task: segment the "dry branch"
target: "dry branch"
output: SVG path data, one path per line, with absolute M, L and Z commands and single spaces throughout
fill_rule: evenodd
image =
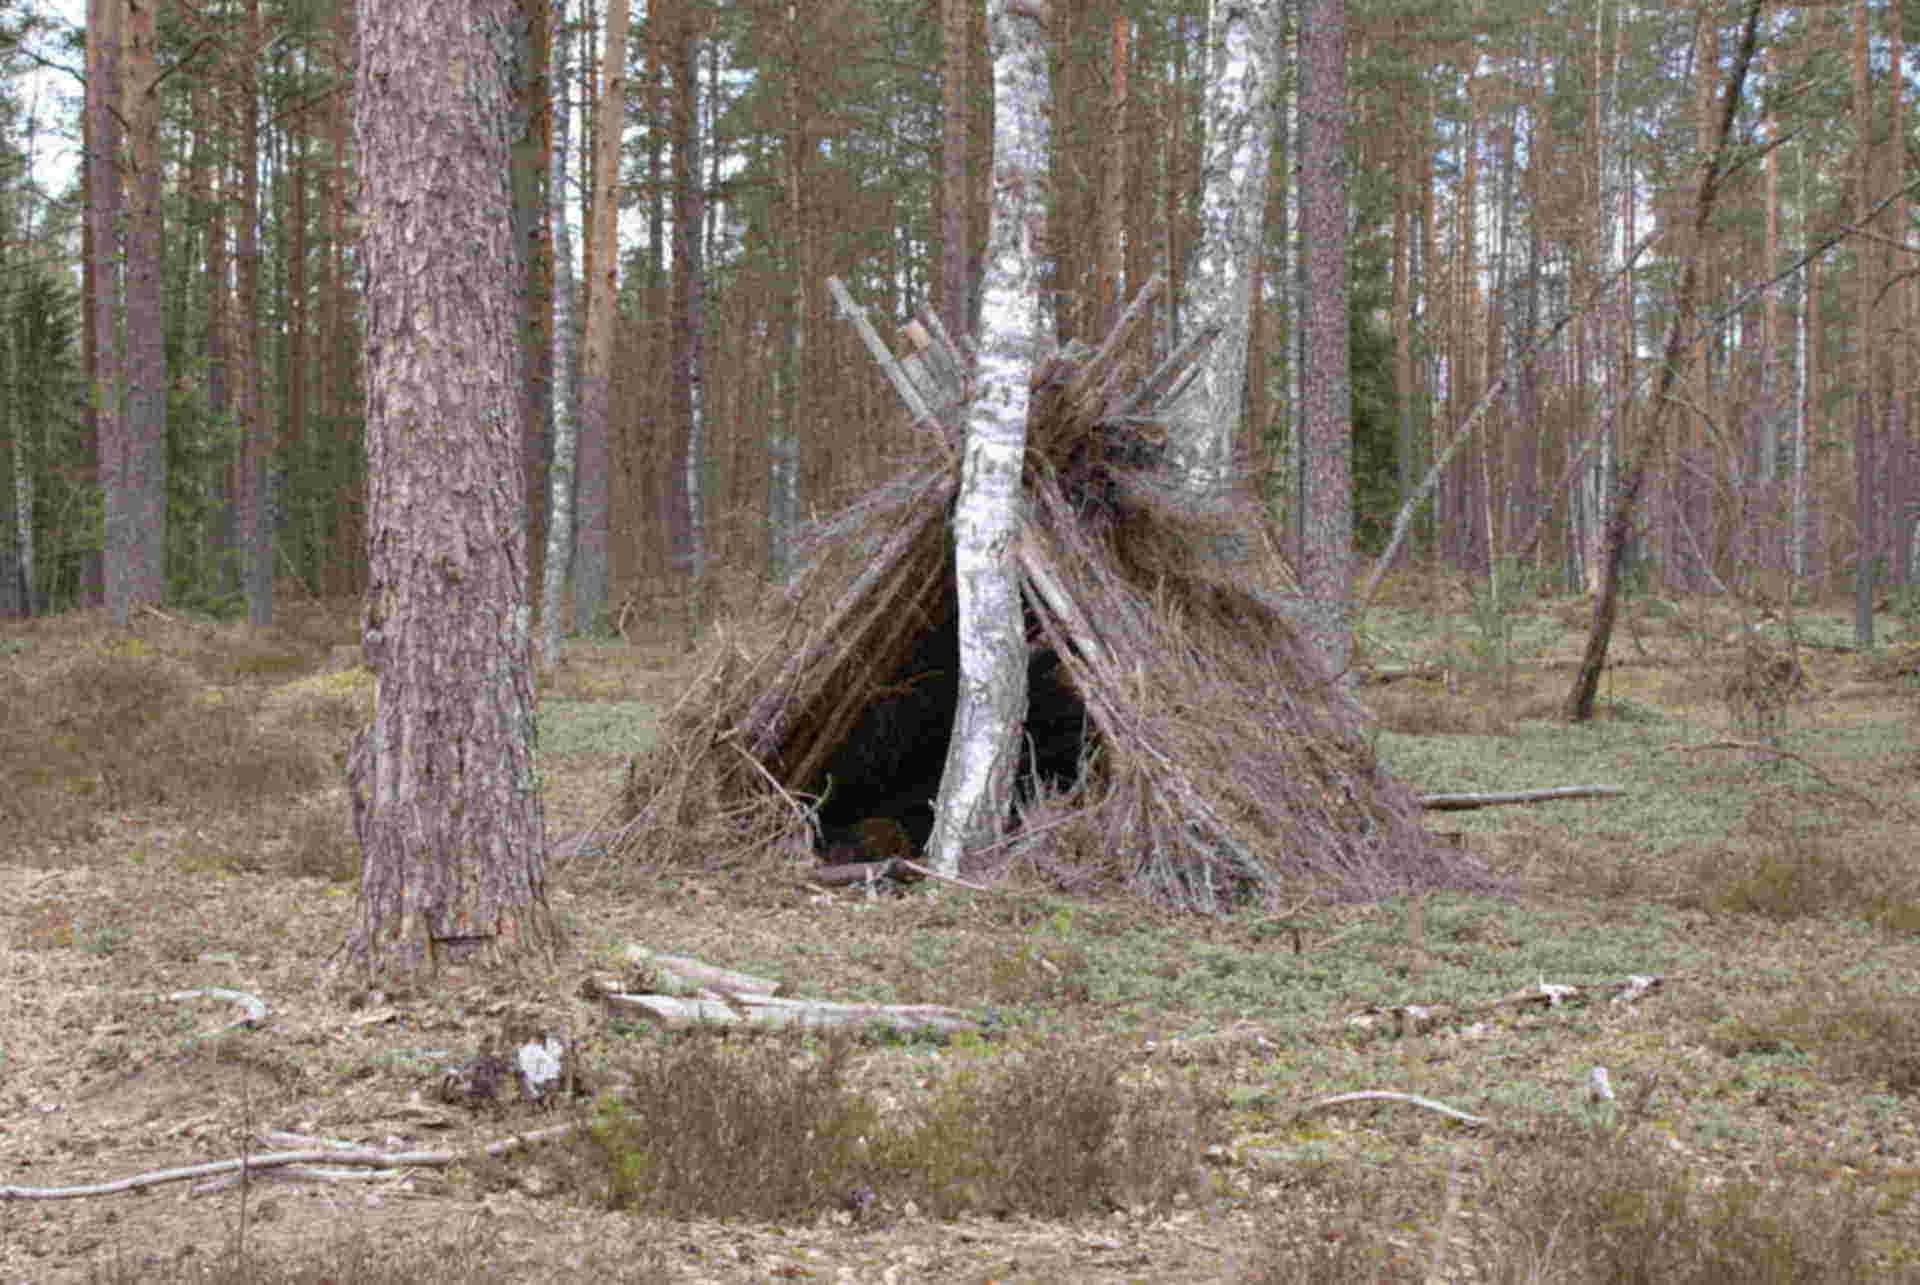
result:
M 1596 797 L 1617 797 L 1628 793 L 1624 787 L 1608 785 L 1584 785 L 1505 792 L 1436 794 L 1420 796 L 1419 801 L 1424 809 L 1434 811 L 1461 811 L 1496 806 Z
M 1472 1125 L 1481 1125 L 1491 1122 L 1488 1118 L 1469 1114 L 1438 1101 L 1415 1094 L 1395 1091 L 1359 1091 L 1332 1096 L 1308 1105 L 1295 1115 L 1296 1120 L 1330 1107 L 1356 1102 L 1375 1101 L 1398 1102 L 1420 1107 Z
M 265 1154 L 172 1169 L 158 1170 L 103 1183 L 59 1188 L 0 1186 L 0 1202 L 15 1200 L 58 1200 L 117 1194 L 182 1181 L 291 1166 L 314 1165 L 383 1169 L 439 1167 L 483 1156 L 498 1156 L 538 1142 L 551 1140 L 580 1128 L 580 1124 L 565 1124 L 511 1137 L 479 1148 L 440 1151 L 388 1152 L 371 1149 L 353 1150 L 319 1149 Z

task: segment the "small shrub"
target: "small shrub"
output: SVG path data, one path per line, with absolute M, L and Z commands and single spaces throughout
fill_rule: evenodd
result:
M 599 1192 L 609 1208 L 642 1210 L 670 1217 L 728 1217 L 757 1221 L 811 1216 L 843 1203 L 849 1191 L 869 1179 L 865 1140 L 879 1136 L 878 1111 L 844 1085 L 853 1046 L 847 1041 L 828 1042 L 821 1056 L 796 1063 L 796 1040 L 766 1039 L 735 1047 L 720 1039 L 699 1035 L 644 1048 L 627 1060 L 630 1088 L 602 1105 L 598 1120 L 580 1144 L 597 1158 Z
M 1484 1216 L 1470 1220 L 1475 1279 L 1494 1281 L 1548 1281 L 1579 1285 L 1632 1281 L 1716 1285 L 1744 1282 L 1855 1282 L 1883 1278 L 1868 1256 L 1865 1237 L 1874 1213 L 1871 1197 L 1846 1191 L 1832 1194 L 1743 1178 L 1714 1183 L 1679 1161 L 1614 1140 L 1598 1144 L 1584 1132 L 1568 1147 L 1549 1146 L 1544 1155 L 1511 1159 L 1490 1181 Z
M 1181 1091 L 1136 1094 L 1121 1087 L 1117 1058 L 1080 1049 L 1033 1049 L 995 1064 L 973 1063 L 946 1076 L 926 1099 L 889 1115 L 845 1084 L 853 1044 L 835 1039 L 818 1055 L 800 1057 L 795 1039 L 760 1039 L 743 1047 L 697 1035 L 643 1050 L 629 1062 L 630 1088 L 604 1104 L 591 1134 L 579 1143 L 575 1183 L 613 1208 L 633 1208 L 672 1217 L 795 1218 L 845 1207 L 850 1193 L 865 1188 L 895 1205 L 911 1199 L 922 1212 L 941 1217 L 984 1212 L 1067 1218 L 1113 1207 L 1160 1206 L 1200 1187 L 1201 1136 L 1214 1108 Z
M 1732 727 L 1740 734 L 1774 743 L 1784 728 L 1791 704 L 1806 686 L 1806 674 L 1799 660 L 1790 650 L 1775 649 L 1757 634 L 1750 632 L 1744 644 L 1736 654 L 1731 668 L 1721 681 L 1721 697 L 1728 710 Z
M 1748 812 L 1743 843 L 1701 850 L 1683 868 L 1679 904 L 1731 914 L 1751 914 L 1781 922 L 1833 914 L 1862 919 L 1892 933 L 1911 931 L 1920 921 L 1920 891 L 1904 844 L 1898 835 L 1861 834 L 1818 820 L 1828 814 L 1817 804 L 1761 799 Z
M 1855 984 L 1817 992 L 1769 1008 L 1746 1013 L 1723 1023 L 1714 1033 L 1710 1046 L 1727 1057 L 1800 1051 L 1814 1057 L 1831 1078 L 1884 1087 L 1903 1096 L 1920 1095 L 1920 1013 L 1915 1010 L 1911 995 L 1882 991 Z

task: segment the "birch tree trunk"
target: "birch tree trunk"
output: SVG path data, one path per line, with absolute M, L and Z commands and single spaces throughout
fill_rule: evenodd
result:
M 988 0 L 994 95 L 994 194 L 985 270 L 976 391 L 968 413 L 961 483 L 953 521 L 959 606 L 960 688 L 929 852 L 935 871 L 957 876 L 963 853 L 998 840 L 1009 817 L 1027 701 L 1027 655 L 1018 566 L 1029 377 L 1048 326 L 1040 298 L 1042 246 L 1047 210 L 1049 84 L 1043 12 L 1030 0 Z
M 551 390 L 553 444 L 546 554 L 543 565 L 541 663 L 552 668 L 561 660 L 561 604 L 573 543 L 573 510 L 577 432 L 574 398 L 576 300 L 572 266 L 572 240 L 567 198 L 567 182 L 571 109 L 566 96 L 572 34 L 566 22 L 566 0 L 555 0 L 552 16 L 553 34 L 550 83 L 556 96 L 548 194 L 553 249 L 555 313 Z
M 1333 675 L 1345 673 L 1352 650 L 1350 610 L 1353 523 L 1351 477 L 1352 430 L 1346 247 L 1346 0 L 1304 0 L 1301 27 L 1301 209 L 1307 285 L 1302 323 L 1306 346 L 1302 441 L 1306 479 L 1302 512 L 1301 583 L 1308 601 L 1307 632 Z
M 1219 323 L 1223 329 L 1202 357 L 1197 375 L 1168 413 L 1170 435 L 1189 488 L 1199 492 L 1215 491 L 1227 482 L 1245 399 L 1250 311 L 1257 256 L 1261 246 L 1273 121 L 1272 108 L 1276 35 L 1273 0 L 1210 0 L 1199 236 L 1191 252 L 1178 314 L 1191 326 Z
M 613 346 L 614 304 L 619 262 L 616 228 L 618 178 L 624 120 L 626 48 L 630 13 L 629 0 L 608 0 L 601 87 L 594 127 L 594 153 L 587 316 L 578 404 L 576 550 L 574 559 L 576 632 L 585 633 L 601 628 L 607 608 L 610 552 L 609 443 L 610 381 Z
M 544 894 L 545 835 L 533 770 L 533 696 L 529 654 L 521 416 L 522 368 L 510 181 L 510 65 L 514 47 L 515 0 L 359 0 L 355 76 L 355 142 L 364 181 L 371 572 L 362 645 L 377 681 L 375 722 L 356 739 L 348 764 L 363 877 L 345 959 L 370 971 L 404 977 L 465 959 L 494 964 L 519 955 L 550 956 L 557 934 Z

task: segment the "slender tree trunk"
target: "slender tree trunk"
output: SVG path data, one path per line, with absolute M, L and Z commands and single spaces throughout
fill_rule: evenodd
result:
M 576 465 L 577 425 L 573 398 L 576 326 L 576 299 L 572 268 L 572 242 L 567 180 L 571 110 L 565 99 L 572 40 L 566 21 L 566 0 L 554 0 L 552 15 L 554 26 L 550 83 L 562 96 L 554 112 L 548 199 L 554 281 L 555 316 L 552 336 L 551 391 L 553 442 L 547 546 L 542 568 L 541 659 L 550 668 L 561 660 L 562 598 L 573 545 L 573 507 Z
M 704 470 L 706 461 L 705 333 L 705 284 L 701 236 L 704 202 L 701 189 L 699 83 L 699 42 L 692 14 L 683 6 L 674 40 L 671 73 L 674 79 L 673 120 L 674 275 L 672 396 L 675 421 L 684 442 L 682 462 L 686 501 L 686 602 L 689 645 L 703 625 L 706 551 Z
M 106 512 L 101 557 L 105 594 L 115 622 L 125 624 L 130 606 L 125 547 L 130 535 L 124 515 L 131 451 L 119 337 L 120 263 L 118 251 L 122 230 L 121 121 L 125 118 L 122 97 L 122 37 L 126 0 L 90 0 L 88 31 L 88 117 L 91 128 L 88 217 L 93 251 L 93 287 L 89 302 L 94 348 L 92 409 L 97 429 L 97 471 Z
M 1169 411 L 1169 433 L 1189 488 L 1202 493 L 1224 488 L 1228 481 L 1246 394 L 1249 319 L 1257 260 L 1262 243 L 1271 140 L 1275 45 L 1274 0 L 1213 0 L 1209 13 L 1204 154 L 1201 177 L 1200 233 L 1189 260 L 1179 312 L 1190 326 L 1217 324 L 1221 332 L 1200 358 L 1198 374 Z M 1344 198 L 1342 194 L 1340 245 L 1344 256 Z
M 1627 461 L 1612 497 L 1601 564 L 1601 582 L 1585 654 L 1564 708 L 1568 721 L 1590 720 L 1617 612 L 1619 581 L 1635 505 L 1677 385 L 1683 377 L 1694 333 L 1701 255 L 1716 198 L 1726 170 L 1725 160 L 1757 41 L 1759 19 L 1765 0 L 1749 0 L 1740 43 L 1726 84 L 1712 150 L 1701 158 L 1689 239 L 1684 248 L 1682 272 L 1663 348 L 1664 361 L 1650 419 Z M 1707 75 L 1707 67 L 1696 67 L 1697 75 Z
M 240 453 L 239 478 L 241 529 L 245 553 L 244 581 L 249 624 L 259 629 L 273 624 L 274 604 L 275 538 L 272 519 L 271 468 L 275 445 L 274 430 L 264 412 L 261 385 L 261 316 L 259 226 L 259 120 L 257 62 L 261 30 L 258 0 L 247 0 L 245 26 L 236 46 L 235 92 L 240 100 L 240 144 L 237 162 L 241 180 L 235 246 L 237 298 L 236 409 Z
M 525 434 L 521 455 L 526 478 L 529 584 L 541 585 L 548 540 L 549 407 L 552 396 L 552 342 L 554 271 L 548 225 L 549 203 L 546 188 L 550 166 L 553 81 L 548 70 L 555 0 L 517 0 L 524 24 L 514 83 L 514 135 L 512 162 L 515 238 L 525 283 L 519 335 L 525 355 L 521 413 Z
M 619 159 L 625 112 L 625 62 L 630 10 L 628 0 L 607 0 L 604 50 L 595 125 L 593 182 L 586 333 L 579 391 L 577 458 L 577 530 L 574 563 L 576 632 L 587 633 L 603 627 L 607 610 L 610 549 L 609 469 L 610 465 L 610 389 L 619 255 L 616 242 Z
M 515 0 L 360 0 L 354 130 L 364 178 L 371 573 L 363 644 L 377 683 L 374 723 L 356 739 L 349 765 L 363 863 L 359 903 L 346 945 L 350 963 L 402 977 L 468 959 L 493 965 L 522 954 L 550 958 L 558 937 L 545 895 L 545 835 L 533 767 L 533 695 L 529 654 L 521 426 L 522 373 L 511 193 L 510 69 Z
M 1352 647 L 1350 609 L 1353 526 L 1351 479 L 1352 428 L 1346 258 L 1346 0 L 1304 0 L 1301 27 L 1301 205 L 1308 285 L 1303 323 L 1307 345 L 1302 436 L 1307 474 L 1302 521 L 1301 582 L 1308 601 L 1308 633 L 1334 676 L 1347 671 Z
M 317 583 L 322 552 L 321 501 L 317 450 L 311 436 L 309 417 L 308 319 L 306 265 L 309 251 L 307 213 L 307 132 L 299 121 L 288 121 L 288 158 L 275 189 L 286 196 L 286 218 L 279 220 L 285 277 L 281 335 L 283 419 L 290 506 L 299 505 L 292 550 L 297 566 Z
M 1852 377 L 1854 381 L 1856 546 L 1854 615 L 1855 645 L 1863 650 L 1873 647 L 1876 564 L 1879 553 L 1878 490 L 1880 468 L 1874 380 L 1878 338 L 1874 321 L 1876 291 L 1870 249 L 1864 243 L 1855 247 L 1853 276 L 1855 341 Z M 1855 140 L 1855 219 L 1864 229 L 1876 186 L 1873 163 L 1871 85 L 1868 66 L 1868 14 L 1866 0 L 1855 0 L 1853 70 Z
M 958 874 L 963 854 L 998 840 L 1009 819 L 1026 704 L 1027 647 L 1018 570 L 1029 379 L 1047 332 L 1039 297 L 1042 279 L 1042 244 L 1047 212 L 1049 82 L 1044 28 L 1036 11 L 1012 0 L 988 0 L 994 89 L 994 201 L 984 283 L 980 351 L 954 522 L 955 562 L 959 601 L 960 691 L 930 846 L 932 866 L 947 876 Z
M 773 358 L 777 401 L 769 452 L 769 578 L 784 585 L 793 573 L 792 555 L 799 522 L 801 447 L 808 403 L 805 361 L 811 344 L 807 312 L 808 291 L 815 279 L 806 164 L 811 152 L 809 117 L 797 75 L 787 78 L 787 119 L 783 145 L 789 264 L 783 306 L 784 350 Z M 947 45 L 947 128 L 952 129 L 952 110 L 961 110 L 958 149 L 948 134 L 943 172 L 943 219 L 947 241 L 943 253 L 943 304 L 949 333 L 958 338 L 967 319 L 967 263 L 965 240 L 970 186 L 966 180 L 965 100 L 951 89 L 956 75 L 965 84 L 965 66 L 956 71 L 952 57 L 968 58 L 967 48 Z M 790 66 L 799 67 L 804 28 L 798 0 L 788 0 L 782 29 Z M 964 37 L 967 13 L 966 0 L 946 0 L 948 23 L 958 23 Z

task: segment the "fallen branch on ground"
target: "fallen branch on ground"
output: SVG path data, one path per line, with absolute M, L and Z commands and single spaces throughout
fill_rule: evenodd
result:
M 510 1137 L 479 1148 L 437 1151 L 387 1152 L 371 1149 L 349 1150 L 320 1149 L 265 1154 L 172 1169 L 153 1171 L 105 1183 L 59 1188 L 0 1186 L 0 1202 L 15 1200 L 49 1200 L 82 1198 L 135 1191 L 170 1183 L 227 1174 L 304 1165 L 384 1169 L 441 1167 L 472 1158 L 498 1156 L 538 1142 L 550 1140 L 584 1127 L 575 1122 Z
M 1485 807 L 1595 797 L 1617 797 L 1628 793 L 1624 787 L 1609 785 L 1586 785 L 1493 793 L 1451 793 L 1420 796 L 1419 802 L 1424 809 L 1438 811 L 1470 810 Z
M 1331 1096 L 1311 1104 L 1296 1113 L 1296 1120 L 1332 1106 L 1365 1101 L 1382 1101 L 1399 1102 L 1417 1106 L 1469 1124 L 1478 1125 L 1491 1123 L 1487 1117 L 1475 1116 L 1421 1095 L 1392 1091 L 1361 1091 Z

